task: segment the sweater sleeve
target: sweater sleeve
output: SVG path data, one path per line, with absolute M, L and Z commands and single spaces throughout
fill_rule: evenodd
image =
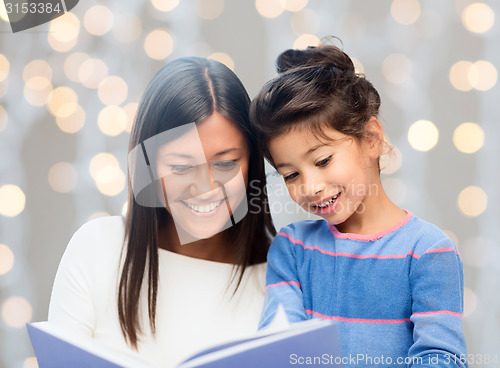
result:
M 307 319 L 304 308 L 302 291 L 300 282 L 298 277 L 296 260 L 293 239 L 290 234 L 291 232 L 290 226 L 280 230 L 270 247 L 267 260 L 266 285 L 266 295 L 262 314 L 259 325 L 259 329 L 264 327 L 272 321 L 280 304 L 282 305 L 285 311 L 289 322 L 296 322 Z
M 465 361 L 466 349 L 462 323 L 463 301 L 463 266 L 457 250 L 451 240 L 446 239 L 436 243 L 433 247 L 424 252 L 412 266 L 410 272 L 410 285 L 412 296 L 412 311 L 411 320 L 414 324 L 413 343 L 409 350 L 409 355 L 414 363 L 411 367 L 458 367 L 463 368 L 468 366 Z
M 85 224 L 74 234 L 68 245 L 60 262 L 54 282 L 49 306 L 48 319 L 49 323 L 71 330 L 74 333 L 87 336 L 92 336 L 95 323 L 95 312 L 91 282 L 91 276 L 89 273 L 89 265 L 92 265 L 92 257 L 89 253 L 89 246 L 94 244 L 95 240 L 92 233 L 91 224 Z

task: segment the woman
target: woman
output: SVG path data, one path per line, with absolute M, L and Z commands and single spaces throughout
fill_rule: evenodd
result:
M 61 261 L 54 284 L 49 310 L 49 322 L 93 338 L 102 345 L 126 352 L 137 351 L 141 358 L 156 366 L 173 366 L 201 348 L 242 336 L 256 329 L 264 297 L 265 258 L 274 231 L 264 190 L 265 180 L 263 160 L 250 133 L 248 116 L 249 98 L 242 84 L 232 71 L 222 64 L 212 60 L 191 57 L 176 60 L 163 67 L 150 81 L 140 104 L 131 134 L 129 149 L 129 207 L 124 225 L 120 217 L 101 218 L 84 225 L 72 238 Z M 248 203 L 259 205 L 248 211 Z

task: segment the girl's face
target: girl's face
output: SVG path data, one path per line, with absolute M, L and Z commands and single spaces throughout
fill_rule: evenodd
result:
M 377 160 L 379 152 L 374 152 L 373 145 L 366 139 L 359 143 L 352 137 L 343 134 L 331 128 L 324 128 L 323 133 L 330 139 L 318 138 L 310 129 L 300 128 L 281 135 L 270 141 L 269 150 L 278 171 L 283 177 L 291 198 L 307 211 L 320 216 L 335 225 L 345 222 L 354 212 L 361 213 L 365 210 L 367 199 L 376 194 L 379 187 L 375 184 L 379 174 Z
M 210 237 L 224 230 L 240 220 L 246 213 L 246 206 L 241 206 L 246 199 L 246 188 L 249 159 L 249 149 L 245 138 L 235 124 L 220 114 L 216 112 L 198 125 L 192 124 L 192 128 L 183 133 L 180 137 L 161 146 L 157 153 L 157 175 L 161 180 L 167 209 L 172 216 L 182 244 Z

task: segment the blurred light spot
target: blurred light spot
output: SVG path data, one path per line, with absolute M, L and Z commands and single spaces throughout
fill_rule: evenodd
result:
M 139 104 L 134 102 L 126 105 L 123 109 L 127 115 L 127 124 L 125 130 L 126 132 L 130 133 L 132 128 L 137 111 Z
M 418 120 L 410 126 L 408 133 L 408 140 L 410 144 L 415 150 L 422 151 L 428 151 L 432 149 L 438 142 L 439 132 L 437 128 L 433 122 L 426 120 Z
M 399 179 L 391 177 L 383 179 L 383 185 L 384 189 L 391 200 L 398 206 L 402 206 L 407 197 L 407 188 L 405 184 Z
M 485 192 L 480 187 L 474 186 L 469 186 L 461 191 L 458 197 L 458 206 L 461 212 L 467 216 L 472 217 L 480 216 L 479 215 L 484 212 L 487 207 L 488 198 Z
M 117 136 L 125 130 L 127 126 L 127 114 L 120 106 L 108 106 L 101 110 L 98 116 L 98 126 L 102 133 L 109 136 Z
M 105 34 L 110 31 L 113 25 L 113 14 L 109 8 L 105 6 L 101 5 L 94 5 L 86 11 L 84 18 L 84 25 L 88 33 L 93 34 L 91 35 L 101 36 Z
M 320 18 L 317 13 L 310 9 L 303 9 L 302 11 L 294 13 L 291 18 L 291 26 L 292 30 L 296 35 L 307 34 L 315 34 L 319 32 L 321 22 Z
M 491 8 L 487 4 L 483 3 L 472 3 L 465 8 L 462 13 L 462 22 L 466 29 L 471 32 L 478 33 L 484 33 L 491 29 L 494 23 L 495 14 Z
M 94 213 L 87 219 L 87 221 L 91 221 L 98 218 L 103 217 L 111 216 L 110 215 L 110 213 L 103 211 L 99 211 Z
M 410 59 L 406 56 L 401 54 L 391 54 L 385 58 L 382 68 L 383 68 L 383 73 L 387 80 L 393 83 L 398 84 L 403 83 L 410 78 L 412 70 L 412 63 Z
M 459 242 L 458 238 L 455 233 L 450 230 L 443 229 L 442 231 L 451 239 L 456 246 L 460 245 L 459 244 Z
M 72 81 L 76 82 L 80 82 L 79 74 L 79 70 L 81 66 L 85 61 L 89 60 L 89 56 L 85 53 L 81 52 L 75 52 L 67 57 L 64 63 L 64 71 L 66 76 Z
M 104 79 L 99 85 L 98 90 L 98 94 L 99 98 L 103 104 L 108 105 L 118 105 L 122 103 L 127 97 L 128 91 L 128 87 L 125 81 L 121 77 L 117 76 L 109 76 Z
M 215 19 L 223 13 L 224 9 L 224 0 L 196 0 L 195 7 L 197 13 L 202 19 L 211 20 Z
M 90 88 L 97 88 L 103 80 L 107 77 L 108 73 L 108 68 L 105 63 L 101 60 L 92 58 L 87 60 L 83 62 L 79 68 L 78 73 L 78 79 L 85 87 Z
M 477 124 L 469 122 L 465 122 L 457 127 L 454 132 L 453 137 L 453 141 L 456 147 L 460 152 L 467 153 L 475 153 L 483 146 L 484 142 L 484 133 L 481 127 Z
M 103 194 L 109 196 L 114 196 L 122 192 L 125 187 L 126 181 L 126 176 L 120 168 L 116 166 L 106 166 L 99 171 L 95 178 L 95 182 L 98 190 Z
M 179 2 L 179 0 L 151 0 L 151 2 L 155 9 L 156 9 L 162 12 L 167 12 L 172 10 L 178 6 Z
M 125 202 L 122 207 L 121 214 L 122 216 L 126 216 L 128 208 L 128 202 Z
M 395 21 L 403 25 L 410 25 L 417 21 L 420 16 L 421 8 L 419 2 L 416 0 L 394 0 L 391 5 L 391 14 Z
M 32 307 L 26 299 L 22 297 L 18 297 L 14 296 L 9 298 L 5 300 L 2 306 L 2 317 L 7 325 L 11 327 L 18 328 L 24 328 L 26 324 L 31 321 L 32 315 Z
M 452 66 L 450 70 L 449 77 L 450 81 L 455 89 L 462 91 L 468 91 L 473 88 L 470 82 L 468 75 L 469 75 L 469 71 L 473 63 L 466 61 L 459 61 Z
M 92 158 L 90 163 L 89 170 L 90 174 L 94 180 L 97 176 L 100 171 L 106 167 L 110 166 L 119 167 L 119 163 L 116 157 L 110 153 L 104 152 L 98 154 Z
M 157 60 L 162 60 L 168 57 L 172 53 L 174 45 L 173 39 L 167 30 L 157 29 L 148 34 L 145 40 L 144 45 L 144 49 L 147 55 L 151 58 Z
M 485 91 L 490 89 L 496 84 L 497 80 L 497 71 L 494 65 L 487 61 L 480 60 L 472 64 L 469 69 L 468 73 L 468 77 L 470 85 L 474 88 L 478 90 Z
M 302 10 L 307 6 L 308 2 L 308 0 L 280 0 L 281 6 L 286 10 L 292 12 L 298 12 Z
M 0 81 L 1 81 L 5 80 L 8 76 L 10 68 L 10 64 L 7 58 L 2 54 L 0 54 Z
M 86 116 L 85 112 L 81 106 L 77 104 L 70 103 L 64 105 L 58 110 L 58 114 L 56 117 L 56 122 L 60 130 L 66 133 L 72 134 L 78 132 L 84 125 Z
M 48 37 L 48 41 L 50 45 L 55 51 L 66 52 L 72 49 L 76 45 L 80 28 L 80 22 L 76 15 L 68 11 L 64 16 L 56 18 L 50 22 Z
M 256 8 L 259 14 L 264 17 L 269 18 L 275 18 L 282 14 L 284 11 L 284 9 L 280 2 L 280 0 L 256 0 L 255 3 Z
M 23 74 L 23 80 L 26 82 L 35 77 L 43 77 L 50 81 L 52 80 L 53 70 L 51 66 L 44 60 L 35 59 L 31 61 L 24 67 Z
M 234 62 L 230 56 L 228 54 L 220 52 L 217 52 L 210 55 L 209 58 L 220 62 L 224 64 L 230 69 L 234 71 L 234 66 L 235 68 Z
M 355 73 L 360 74 L 364 74 L 364 67 L 360 60 L 357 60 L 359 59 L 353 57 L 351 59 L 354 65 L 355 69 Z
M 320 44 L 320 40 L 316 35 L 310 34 L 303 34 L 296 39 L 293 45 L 294 50 L 295 49 L 304 49 L 308 47 L 309 46 L 317 46 Z
M 467 317 L 474 313 L 476 309 L 477 305 L 477 297 L 473 290 L 467 287 L 464 287 L 464 304 L 463 317 Z
M 460 251 L 463 261 L 466 266 L 475 267 L 482 267 L 493 261 L 495 259 L 493 250 L 495 247 L 494 243 L 493 243 L 487 239 L 480 237 L 472 237 L 465 240 L 462 245 Z
M 390 175 L 394 173 L 400 169 L 402 164 L 402 154 L 400 150 L 394 145 L 388 152 L 381 156 L 380 161 L 380 166 L 382 174 Z
M 68 87 L 62 86 L 63 87 L 58 87 L 51 92 L 49 96 L 48 105 L 49 110 L 52 115 L 57 116 L 60 114 L 59 111 L 64 105 L 69 104 L 76 109 L 78 101 L 78 97 L 74 90 Z M 65 106 L 64 112 L 63 110 L 64 115 L 68 115 L 71 113 Z
M 72 164 L 63 162 L 59 162 L 50 168 L 48 175 L 48 181 L 53 190 L 62 193 L 67 193 L 74 189 L 77 183 L 77 171 Z
M 31 105 L 36 106 L 41 106 L 46 105 L 48 101 L 53 88 L 50 80 L 45 77 L 39 76 L 35 76 L 27 81 L 23 93 L 25 98 Z
M 39 368 L 36 357 L 29 357 L 24 360 L 24 362 L 22 368 Z
M 141 35 L 142 27 L 142 23 L 140 19 L 135 15 L 131 13 L 124 13 L 118 15 L 113 28 L 113 35 L 117 40 L 125 43 L 129 43 L 135 41 Z
M 13 267 L 14 263 L 14 255 L 10 248 L 4 244 L 0 244 L 0 275 L 4 275 L 10 271 Z
M 9 23 L 9 20 L 7 12 L 5 7 L 4 2 L 0 2 L 0 19 L 7 23 Z
M 6 128 L 8 121 L 8 115 L 6 111 L 2 105 L 0 105 L 0 132 Z
M 26 198 L 24 193 L 18 186 L 14 185 L 7 184 L 0 187 L 0 215 L 8 217 L 14 217 L 20 214 L 24 210 Z

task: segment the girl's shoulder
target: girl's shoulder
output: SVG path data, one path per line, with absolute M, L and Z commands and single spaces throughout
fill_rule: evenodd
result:
M 418 254 L 423 254 L 427 252 L 431 252 L 437 249 L 445 249 L 452 248 L 456 251 L 456 246 L 448 235 L 437 226 L 414 215 L 413 216 L 406 226 L 401 229 L 401 236 L 407 238 L 407 242 L 413 245 L 414 252 Z

